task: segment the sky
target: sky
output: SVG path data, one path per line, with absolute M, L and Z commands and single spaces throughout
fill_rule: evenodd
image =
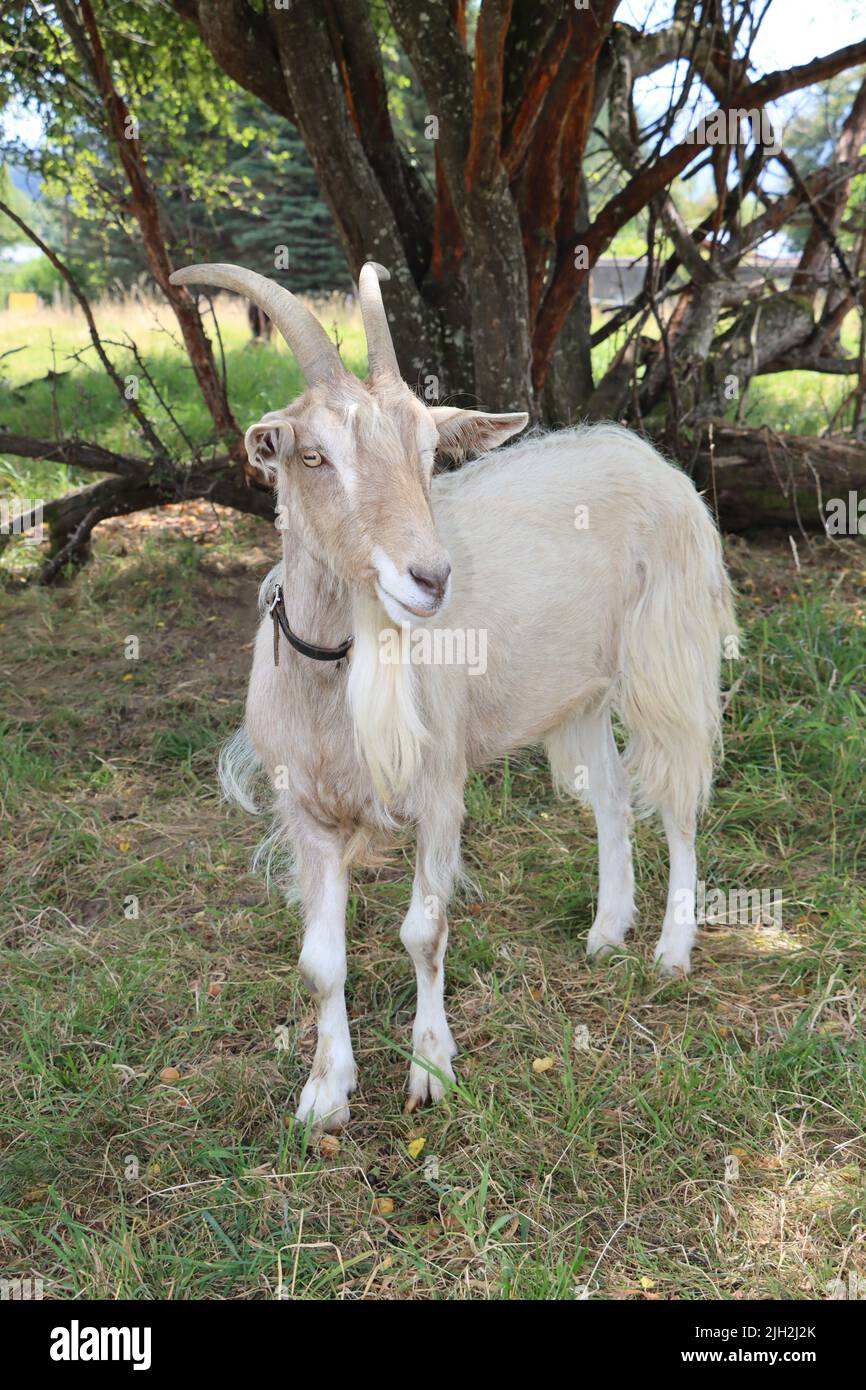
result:
M 762 72 L 804 62 L 860 39 L 866 34 L 866 0 L 792 0 L 770 0 L 769 7 L 753 49 L 754 66 Z M 615 17 L 624 22 L 651 27 L 660 27 L 670 12 L 672 0 L 622 0 Z M 3 138 L 19 139 L 29 145 L 37 144 L 41 135 L 41 124 L 38 117 L 23 110 L 13 102 L 0 119 Z M 781 115 L 786 118 L 804 99 L 802 94 L 795 94 Z
M 800 0 L 770 0 L 769 7 L 752 47 L 752 70 L 756 75 L 801 64 L 866 37 L 866 0 Z M 620 21 L 650 28 L 662 27 L 671 9 L 670 0 L 623 0 L 615 15 Z M 637 90 L 645 105 L 642 109 L 654 115 L 661 114 L 668 98 L 653 94 L 654 86 L 661 92 L 669 91 L 670 73 L 669 68 L 646 80 Z M 811 100 L 807 88 L 767 107 L 773 118 L 783 123 Z
M 863 38 L 866 33 L 866 0 L 787 0 L 772 0 L 753 48 L 755 67 L 768 71 L 808 61 Z M 670 0 L 623 0 L 616 13 L 616 18 L 623 22 L 640 25 L 649 17 L 649 27 L 661 27 L 670 10 Z

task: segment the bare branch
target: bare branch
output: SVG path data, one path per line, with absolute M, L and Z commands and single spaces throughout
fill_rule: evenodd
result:
M 97 444 L 80 441 L 76 439 L 54 441 L 18 435 L 10 432 L 0 431 L 0 453 L 37 460 L 57 462 L 67 465 L 129 478 L 137 479 L 144 478 L 155 462 L 168 463 L 169 459 L 165 455 L 159 460 L 153 461 L 114 453 Z

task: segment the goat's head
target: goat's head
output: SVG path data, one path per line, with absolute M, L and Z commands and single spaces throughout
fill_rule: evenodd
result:
M 369 376 L 363 384 L 345 368 L 333 343 L 310 311 L 287 290 L 253 272 L 231 265 L 190 266 L 171 275 L 173 283 L 204 283 L 244 293 L 267 313 L 296 355 L 308 388 L 287 408 L 269 413 L 246 431 L 245 442 L 250 461 L 276 484 L 278 509 L 311 552 L 351 586 L 376 595 L 393 621 L 401 623 L 433 616 L 445 606 L 450 588 L 450 561 L 435 528 L 429 501 L 435 452 L 457 459 L 471 450 L 495 447 L 526 426 L 524 413 L 492 415 L 450 407 L 426 407 L 401 378 L 382 301 L 378 277 L 388 278 L 384 269 L 369 261 L 360 272 L 359 295 L 368 346 Z

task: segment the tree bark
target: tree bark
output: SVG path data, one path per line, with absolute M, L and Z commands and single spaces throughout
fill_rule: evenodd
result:
M 172 265 L 166 248 L 157 196 L 149 176 L 138 133 L 138 124 L 115 87 L 110 67 L 90 0 L 78 0 L 90 58 L 90 67 L 104 106 L 109 131 L 130 189 L 130 209 L 140 228 L 148 264 L 154 279 L 174 311 L 192 367 L 218 433 L 228 440 L 229 447 L 244 471 L 248 468 L 241 432 L 229 405 L 225 385 L 217 372 L 210 341 L 206 334 L 193 297 L 186 288 L 171 284 Z M 73 32 L 78 28 L 78 18 L 67 0 L 59 6 L 66 28 Z

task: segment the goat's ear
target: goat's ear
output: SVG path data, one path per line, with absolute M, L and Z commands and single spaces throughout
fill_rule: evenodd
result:
M 455 460 L 463 459 L 468 452 L 476 453 L 495 448 L 526 427 L 529 416 L 525 413 L 490 414 L 471 410 L 463 410 L 455 407 L 439 406 L 430 409 L 439 434 L 438 452 Z
M 271 418 L 265 417 L 262 420 L 248 429 L 244 440 L 248 458 L 252 466 L 260 470 L 269 482 L 275 482 L 278 465 L 288 456 L 294 445 L 294 431 L 290 421 L 277 417 Z

